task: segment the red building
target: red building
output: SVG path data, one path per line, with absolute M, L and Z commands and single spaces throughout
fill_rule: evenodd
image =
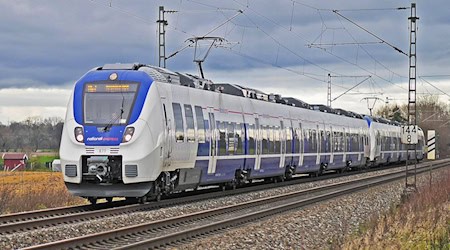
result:
M 23 153 L 4 153 L 2 157 L 4 164 L 3 169 L 7 171 L 10 171 L 15 170 L 13 171 L 25 170 L 27 161 L 28 159 L 27 155 Z

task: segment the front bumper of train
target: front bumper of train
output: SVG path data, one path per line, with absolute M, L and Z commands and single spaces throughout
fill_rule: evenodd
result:
M 65 182 L 66 186 L 73 195 L 85 197 L 96 197 L 100 198 L 107 197 L 141 197 L 145 195 L 152 190 L 153 182 L 146 182 L 126 184 L 121 183 L 109 184 L 102 185 L 89 183 L 80 183 L 78 184 Z

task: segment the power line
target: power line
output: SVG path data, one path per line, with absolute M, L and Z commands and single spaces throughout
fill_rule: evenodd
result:
M 367 45 L 380 44 L 384 42 L 379 41 L 381 42 L 351 42 L 333 43 L 313 43 L 306 45 L 309 47 L 313 47 L 330 46 L 336 46 L 353 45 Z
M 331 55 L 344 62 L 349 63 L 349 64 L 357 67 L 381 79 L 394 85 L 396 85 L 396 84 L 389 80 L 381 76 L 362 67 L 361 66 L 351 62 L 346 59 L 339 56 L 328 50 L 324 49 L 323 50 L 323 51 Z M 322 30 L 321 34 L 314 40 L 314 42 L 322 36 L 323 34 L 328 28 L 325 23 L 321 14 L 321 10 L 325 10 L 325 9 L 320 9 L 307 4 L 302 3 L 297 1 L 293 1 L 297 4 L 299 4 L 309 8 L 311 8 L 317 11 L 319 16 L 320 16 L 322 22 L 322 26 L 326 28 L 327 29 Z M 359 45 L 357 46 L 360 48 L 370 57 L 377 63 L 381 65 L 384 68 L 393 74 L 403 78 L 407 78 L 391 70 L 375 58 L 363 47 Z M 355 43 L 359 43 L 358 42 L 345 27 L 341 22 L 342 26 L 355 42 Z M 398 85 L 397 86 L 402 89 L 404 89 L 404 88 Z M 331 10 L 326 10 L 327 11 L 333 11 Z
M 336 100 L 342 96 L 346 94 L 350 91 L 357 87 L 358 86 L 363 83 L 371 77 L 372 76 L 369 76 L 367 77 L 363 80 L 361 81 L 357 84 L 352 87 L 338 96 L 331 100 L 331 102 L 335 101 Z
M 347 9 L 340 9 L 337 11 L 386 11 L 390 10 L 394 11 L 399 10 L 406 10 L 411 8 L 409 7 L 393 7 L 389 8 L 365 8 Z M 293 2 L 300 5 L 316 10 L 321 11 L 331 11 L 334 9 L 319 8 L 309 5 L 299 1 L 294 0 L 290 0 Z
M 363 27 L 350 19 L 341 14 L 340 14 L 338 10 L 333 10 L 333 12 L 356 26 L 381 41 L 389 46 L 398 52 L 405 55 L 406 56 L 408 56 L 408 54 L 402 51 L 402 50 L 395 46 L 378 36 L 372 32 Z
M 403 10 L 407 10 L 411 8 L 409 7 L 394 7 L 392 8 L 369 8 L 351 9 L 339 9 L 338 11 L 342 12 L 345 11 L 378 11 L 392 11 Z
M 341 74 L 334 72 L 323 67 L 311 61 L 300 55 L 282 43 L 277 39 L 273 36 L 264 30 L 259 27 L 246 13 L 243 13 L 246 18 L 252 23 L 263 33 L 270 38 L 277 44 L 285 49 L 294 55 L 311 64 L 325 71 L 333 73 L 338 75 L 342 75 Z
M 362 46 L 359 44 L 358 43 L 358 48 L 360 48 L 373 60 L 377 63 L 381 65 L 384 69 L 398 76 L 404 78 L 408 78 L 406 77 L 401 75 L 391 70 L 386 66 L 383 64 L 371 54 Z M 351 33 L 345 26 L 342 22 L 341 19 L 338 19 L 340 22 L 343 28 L 352 39 L 354 42 L 358 42 L 356 39 Z M 379 41 L 382 43 L 384 42 Z
M 419 76 L 420 78 L 425 77 L 450 77 L 450 75 L 442 74 L 438 75 L 423 75 Z
M 267 20 L 277 26 L 289 32 L 307 43 L 311 43 L 297 32 L 294 32 L 270 18 L 260 13 L 249 6 L 241 3 L 236 0 L 232 0 L 236 3 L 242 7 L 246 8 L 257 15 Z M 381 79 L 392 84 L 398 86 L 390 80 L 383 77 L 373 72 L 347 60 L 347 59 L 341 57 L 329 51 L 325 50 L 325 52 L 338 59 L 349 64 L 357 67 L 363 70 L 372 75 L 376 76 Z M 403 77 L 396 73 L 390 70 L 382 64 L 372 56 L 365 50 L 366 54 L 368 54 L 374 61 L 393 74 Z M 295 3 L 317 10 L 319 15 L 321 9 L 305 4 L 295 1 Z M 255 28 L 260 30 L 264 32 L 253 20 L 251 20 L 256 27 Z M 309 60 L 306 60 L 310 63 L 323 69 L 323 68 L 314 63 Z M 285 48 L 290 52 L 293 51 L 288 48 Z M 217 8 L 214 6 L 208 5 L 212 8 Z M 246 14 L 244 15 L 248 18 L 250 17 Z M 240 25 L 233 22 L 232 23 L 236 25 Z M 403 87 L 399 86 L 400 88 L 404 89 Z M 299 56 L 296 52 L 295 55 Z M 306 61 L 305 58 L 301 57 L 303 59 Z M 327 11 L 332 11 L 331 9 Z M 363 50 L 365 48 L 361 47 Z
M 225 48 L 228 50 L 232 53 L 236 54 L 237 55 L 263 64 L 282 69 L 301 76 L 307 77 L 309 78 L 317 81 L 326 83 L 326 81 L 317 77 L 322 75 L 317 75 L 310 73 L 300 72 L 296 70 L 291 69 L 286 67 L 280 66 L 282 65 L 274 64 L 269 62 L 253 56 L 251 56 L 242 52 L 237 51 L 230 48 Z
M 433 84 L 423 78 L 424 77 L 419 76 L 420 79 L 424 81 L 437 90 L 442 93 L 442 94 L 447 96 L 450 97 L 450 95 L 443 91 L 439 88 L 437 87 Z

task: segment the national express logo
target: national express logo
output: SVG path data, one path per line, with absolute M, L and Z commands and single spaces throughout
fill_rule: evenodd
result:
M 118 141 L 119 139 L 115 137 L 89 137 L 88 136 L 87 141 Z

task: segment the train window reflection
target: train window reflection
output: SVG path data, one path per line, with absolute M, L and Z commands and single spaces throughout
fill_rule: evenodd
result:
M 205 127 L 203 115 L 203 111 L 201 107 L 197 106 L 195 106 L 195 110 L 197 126 L 197 131 L 198 139 L 199 143 L 205 143 L 206 140 L 205 135 Z
M 183 142 L 184 140 L 184 126 L 181 107 L 179 103 L 172 103 L 173 111 L 174 115 L 175 127 L 175 137 L 177 142 Z
M 248 145 L 249 143 L 248 154 L 250 155 L 254 155 L 255 153 L 256 144 L 255 141 L 255 125 L 253 124 L 249 124 L 248 127 Z
M 184 107 L 185 111 L 187 130 L 186 128 L 187 136 L 187 141 L 190 142 L 194 142 L 195 140 L 194 122 L 193 113 L 191 105 L 186 105 L 185 103 Z

